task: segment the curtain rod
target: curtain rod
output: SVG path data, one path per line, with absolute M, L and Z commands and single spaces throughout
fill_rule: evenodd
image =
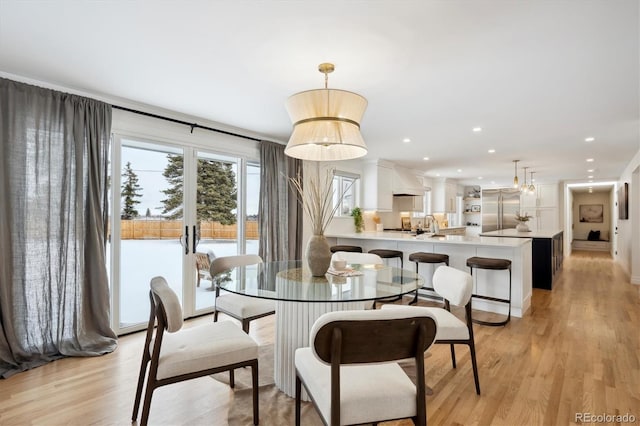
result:
M 137 110 L 112 104 L 112 108 L 113 108 L 133 113 L 145 116 L 167 121 L 188 126 L 191 128 L 191 134 L 195 128 L 207 130 L 224 134 L 238 137 L 254 141 L 261 142 L 260 139 L 239 134 L 227 131 L 206 126 L 200 125 L 196 123 L 190 123 L 186 121 L 171 118 L 155 114 Z

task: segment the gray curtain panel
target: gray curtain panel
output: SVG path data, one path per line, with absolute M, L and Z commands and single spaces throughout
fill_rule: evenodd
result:
M 297 194 L 291 188 L 288 181 L 288 177 L 302 176 L 302 161 L 284 155 L 285 146 L 277 143 L 262 141 L 260 146 L 261 180 L 259 206 L 259 231 L 260 237 L 259 254 L 264 261 L 275 261 L 301 259 L 302 255 L 302 208 L 297 200 Z
M 101 102 L 0 78 L 0 233 L 0 376 L 5 377 L 65 356 L 95 356 L 113 351 L 118 343 L 109 325 L 110 310 L 108 282 L 105 261 L 105 239 L 107 228 L 107 186 L 108 154 L 111 125 L 111 107 Z

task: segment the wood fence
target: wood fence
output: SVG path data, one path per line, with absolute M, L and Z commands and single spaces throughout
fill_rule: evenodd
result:
M 184 232 L 184 226 L 182 221 L 174 220 L 156 220 L 137 219 L 133 220 L 121 220 L 121 239 L 175 239 L 180 237 Z M 237 239 L 237 224 L 231 225 L 223 225 L 218 222 L 206 222 L 204 221 L 200 223 L 200 239 L 226 239 L 233 240 Z M 246 221 L 246 238 L 250 240 L 259 238 L 257 221 Z

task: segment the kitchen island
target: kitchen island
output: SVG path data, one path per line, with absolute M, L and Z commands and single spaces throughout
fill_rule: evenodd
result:
M 541 230 L 525 232 L 519 232 L 515 228 L 485 232 L 479 235 L 486 237 L 511 238 L 532 238 L 532 284 L 534 288 L 552 290 L 553 284 L 562 265 L 563 259 L 563 231 L 558 229 L 552 230 Z
M 395 232 L 361 232 L 363 233 L 331 234 L 326 235 L 331 245 L 340 244 L 361 246 L 364 252 L 374 249 L 390 249 L 403 251 L 405 268 L 415 268 L 414 263 L 408 261 L 409 255 L 416 252 L 448 254 L 451 267 L 469 272 L 466 262 L 468 258 L 476 256 L 507 259 L 512 262 L 511 316 L 522 317 L 530 307 L 532 290 L 532 238 L 524 238 L 475 237 L 456 235 L 436 236 L 428 233 L 415 236 L 407 233 Z M 507 300 L 509 294 L 508 277 L 506 271 L 477 270 L 474 273 L 474 293 Z M 472 308 L 506 315 L 508 310 L 505 304 L 491 301 L 474 299 Z M 426 285 L 432 287 L 432 265 L 421 265 L 421 273 L 424 277 Z

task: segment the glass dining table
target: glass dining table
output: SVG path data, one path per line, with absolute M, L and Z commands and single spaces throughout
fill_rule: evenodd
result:
M 395 298 L 415 291 L 423 286 L 425 280 L 413 271 L 384 265 L 362 264 L 349 264 L 344 271 L 330 271 L 322 277 L 313 277 L 304 260 L 269 262 L 235 268 L 218 277 L 218 284 L 221 289 L 237 294 L 276 301 L 276 332 L 274 348 L 274 376 L 276 386 L 291 397 L 295 397 L 295 370 L 294 359 L 295 349 L 309 345 L 309 332 L 316 319 L 326 312 L 344 310 L 360 310 L 368 308 L 375 301 Z

